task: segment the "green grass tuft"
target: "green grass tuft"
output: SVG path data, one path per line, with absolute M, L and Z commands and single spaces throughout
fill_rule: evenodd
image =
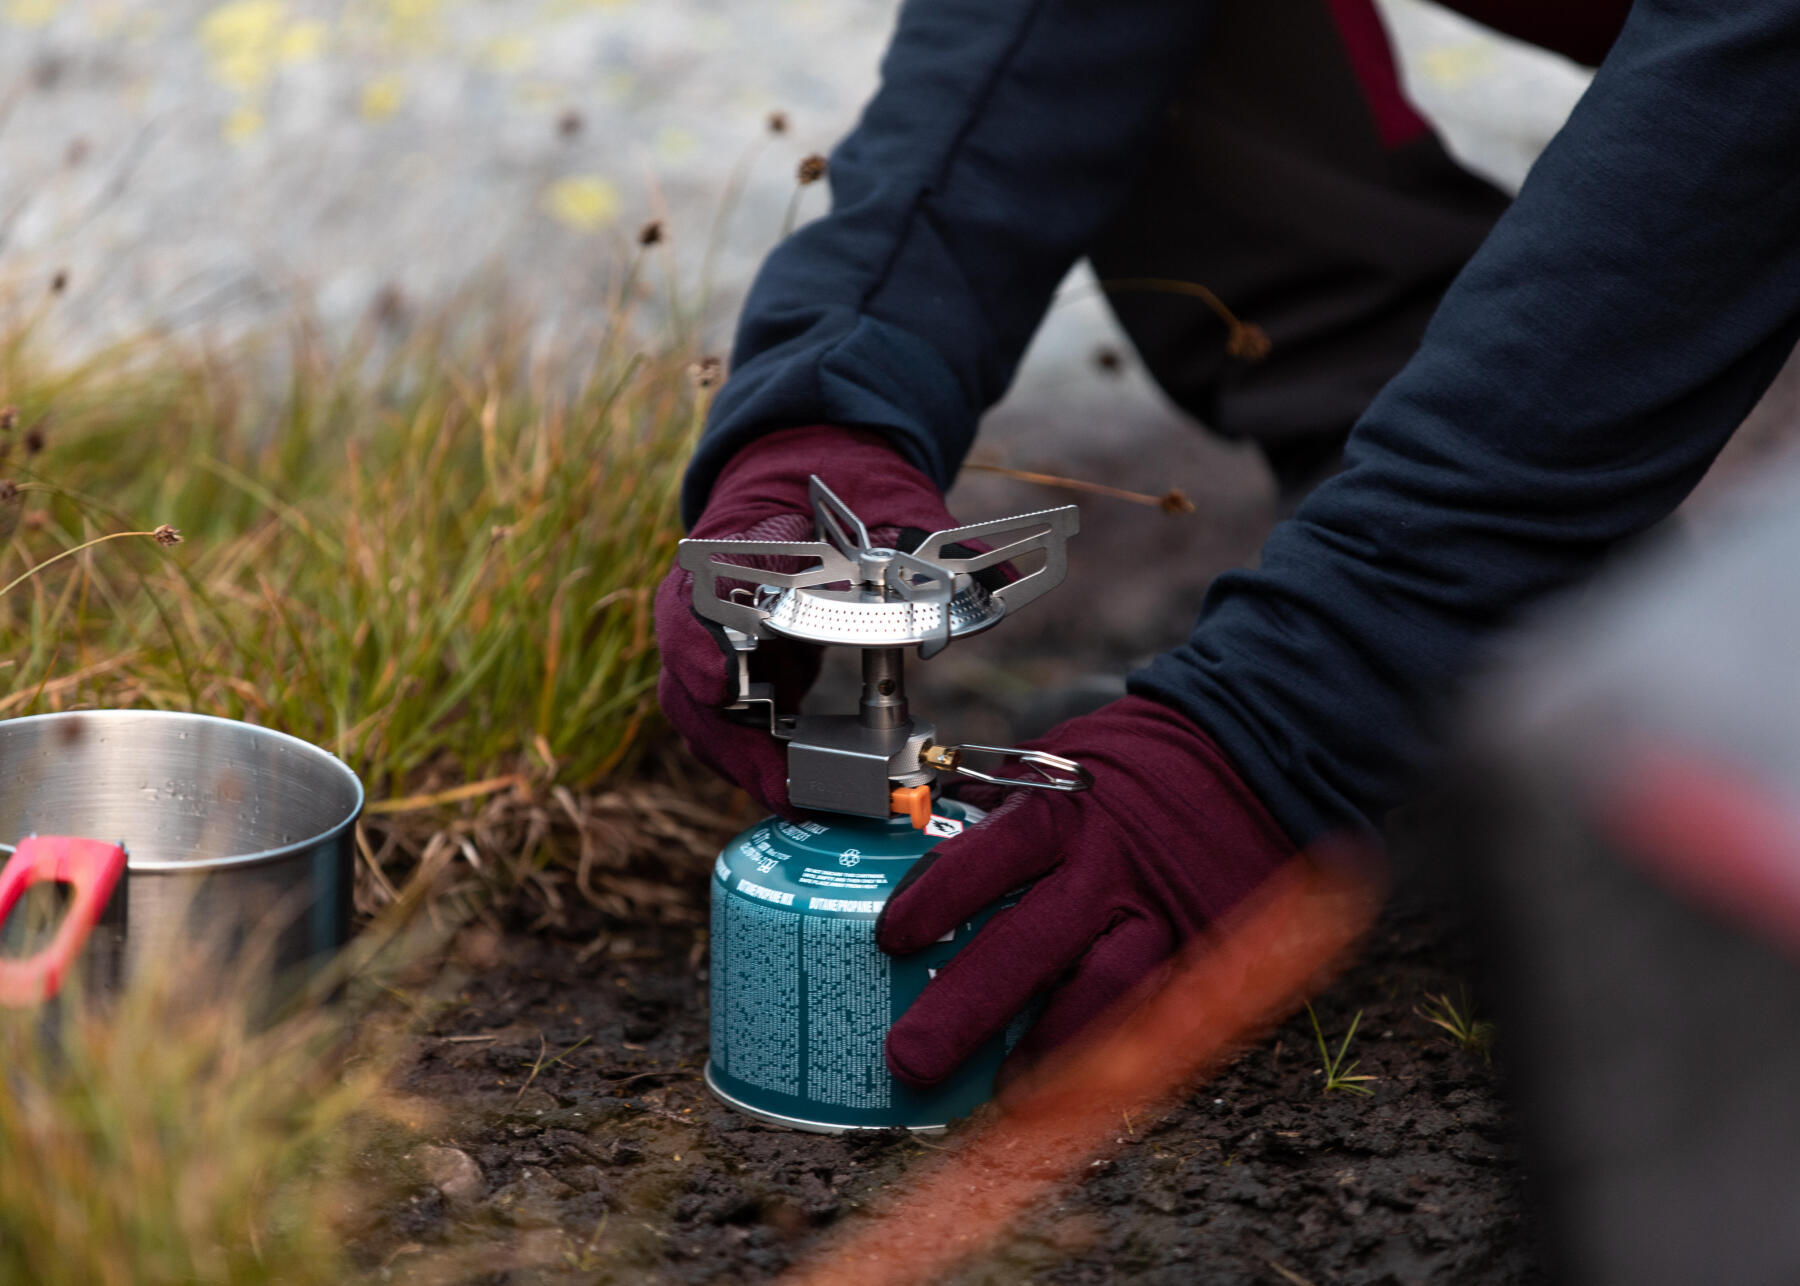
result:
M 1413 1010 L 1419 1017 L 1443 1030 L 1454 1043 L 1466 1052 L 1478 1055 L 1486 1062 L 1490 1062 L 1496 1029 L 1491 1021 L 1477 1019 L 1468 993 L 1466 988 L 1459 990 L 1458 998 L 1453 1001 L 1447 993 L 1427 995 L 1425 1002 Z
M 674 556 L 677 485 L 704 412 L 708 381 L 689 374 L 700 355 L 674 339 L 647 351 L 622 301 L 603 332 L 545 349 L 522 324 L 442 322 L 384 351 L 359 341 L 334 352 L 303 336 L 276 360 L 253 344 L 222 352 L 177 351 L 152 340 L 59 365 L 22 329 L 0 339 L 0 717 L 115 705 L 201 711 L 279 728 L 338 752 L 367 782 L 372 807 L 358 834 L 369 906 L 416 907 L 453 886 L 443 869 L 462 859 L 493 896 L 532 890 L 548 918 L 571 886 L 615 920 L 693 899 L 674 859 L 715 849 L 718 817 L 691 790 L 633 780 L 634 761 L 655 744 L 653 592 Z M 68 1002 L 58 1014 L 0 1012 L 0 1281 L 54 1286 L 194 1282 L 336 1283 L 348 1279 L 338 1230 L 357 1201 L 358 1121 L 386 1114 L 392 1049 L 363 1049 L 368 1022 L 320 1010 L 268 1027 L 250 1022 L 244 998 L 198 1001 L 174 968 L 110 1006 Z
M 244 996 L 216 996 L 197 1002 L 192 979 L 175 966 L 132 992 L 128 1003 L 103 1005 L 72 994 L 56 1014 L 0 1010 L 0 1047 L 8 1051 L 0 1075 L 0 1281 L 49 1286 L 148 1286 L 191 1282 L 272 1283 L 319 1286 L 347 1280 L 336 1228 L 353 1199 L 349 1179 L 361 1122 L 380 1116 L 388 1102 L 377 1063 L 348 1061 L 344 1029 L 321 1010 L 261 1029 L 250 1022 Z
M 655 701 L 651 596 L 679 536 L 674 496 L 706 397 L 689 376 L 689 351 L 640 352 L 623 321 L 578 351 L 533 352 L 524 327 L 428 328 L 380 359 L 359 344 L 333 355 L 302 339 L 287 356 L 288 378 L 272 393 L 257 353 L 184 354 L 126 346 L 64 370 L 45 360 L 23 333 L 0 345 L 0 403 L 18 407 L 0 477 L 17 485 L 0 562 L 0 585 L 27 576 L 0 599 L 0 717 L 105 704 L 196 710 L 272 725 L 331 748 L 366 777 L 374 800 L 521 772 L 567 784 L 592 783 L 627 763 Z M 70 551 L 99 537 L 174 526 L 185 542 L 165 549 L 146 539 Z
M 1374 1094 L 1367 1083 L 1379 1079 L 1371 1074 L 1354 1074 L 1360 1060 L 1346 1061 L 1348 1051 L 1361 1020 L 1362 1010 L 1357 1011 L 1335 1053 L 1329 1047 L 1313 1007 L 1308 1003 L 1306 1007 L 1322 1062 L 1321 1070 L 1323 1077 L 1322 1093 L 1337 1091 L 1366 1096 Z

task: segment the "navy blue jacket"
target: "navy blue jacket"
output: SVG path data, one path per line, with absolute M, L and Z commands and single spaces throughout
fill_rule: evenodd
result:
M 1482 640 L 1530 605 L 1588 573 L 1613 545 L 1664 518 L 1697 481 L 1800 337 L 1800 0 L 1638 0 L 1591 86 L 1485 244 L 1448 291 L 1416 355 L 1373 403 L 1349 438 L 1346 467 L 1272 532 L 1257 568 L 1217 579 L 1189 639 L 1130 678 L 1132 689 L 1185 711 L 1218 741 L 1296 841 L 1373 824 L 1405 794 L 1429 748 L 1428 715 L 1469 672 Z M 747 300 L 733 362 L 688 477 L 684 508 L 691 522 L 724 460 L 757 435 L 777 427 L 826 422 L 875 428 L 942 485 L 949 486 L 985 410 L 1001 397 L 1056 285 L 1128 193 L 1163 105 L 1194 58 L 1214 5 L 1200 0 L 909 0 L 884 63 L 882 88 L 831 160 L 832 210 L 773 251 Z

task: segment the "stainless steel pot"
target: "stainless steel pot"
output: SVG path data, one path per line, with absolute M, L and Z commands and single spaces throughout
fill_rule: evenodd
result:
M 0 922 L 1 930 L 26 884 L 49 881 L 73 885 L 74 896 L 53 942 L 29 959 L 0 959 L 0 1003 L 31 1004 L 54 993 L 71 958 L 96 924 L 122 943 L 117 967 L 125 981 L 196 943 L 226 967 L 242 961 L 274 979 L 319 967 L 348 937 L 353 873 L 353 828 L 365 800 L 357 775 L 332 754 L 286 734 L 216 717 L 156 711 L 108 710 L 46 715 L 0 721 Z

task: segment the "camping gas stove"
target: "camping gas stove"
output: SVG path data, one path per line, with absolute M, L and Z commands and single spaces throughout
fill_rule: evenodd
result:
M 694 608 L 716 631 L 735 668 L 735 699 L 727 709 L 787 744 L 789 798 L 806 820 L 766 819 L 729 842 L 714 865 L 711 943 L 711 1048 L 706 1083 L 724 1103 L 765 1121 L 824 1133 L 895 1126 L 934 1131 L 991 1097 L 995 1069 L 1021 1031 L 998 1034 L 945 1084 L 925 1093 L 892 1079 L 881 1048 L 888 1028 L 937 972 L 998 908 L 990 908 L 922 953 L 894 960 L 875 947 L 874 924 L 888 897 L 920 857 L 982 814 L 939 793 L 944 781 L 960 776 L 1007 789 L 1086 790 L 1092 779 L 1077 762 L 1047 752 L 941 742 L 933 725 L 910 712 L 902 671 L 906 648 L 930 659 L 956 639 L 985 630 L 1061 583 L 1066 571 L 1066 541 L 1078 531 L 1078 510 L 1070 505 L 933 533 L 910 552 L 873 544 L 864 523 L 815 476 L 810 485 L 817 541 L 683 540 L 678 562 L 694 574 Z M 856 713 L 804 714 L 779 710 L 772 685 L 757 678 L 757 648 L 772 638 L 861 650 L 862 687 Z

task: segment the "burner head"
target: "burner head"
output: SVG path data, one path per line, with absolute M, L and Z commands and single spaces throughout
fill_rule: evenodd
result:
M 713 625 L 732 667 L 735 695 L 722 707 L 741 721 L 754 720 L 787 745 L 787 798 L 795 808 L 884 820 L 898 813 L 920 828 L 930 826 L 938 777 L 953 773 L 1008 789 L 1086 790 L 1093 779 L 1079 763 L 1041 751 L 936 743 L 934 725 L 914 717 L 904 691 L 903 656 L 909 647 L 927 660 L 954 640 L 989 628 L 1059 583 L 1066 572 L 1066 541 L 1079 530 L 1076 510 L 1071 505 L 932 533 L 911 552 L 872 542 L 866 524 L 815 476 L 810 487 L 818 538 L 812 541 L 684 540 L 678 556 L 681 566 L 694 573 L 693 608 Z M 862 689 L 856 714 L 786 713 L 778 705 L 775 683 L 752 664 L 760 642 L 776 638 L 860 650 Z M 1023 765 L 1030 776 L 999 776 L 963 763 L 969 755 Z
M 752 651 L 760 638 L 785 637 L 814 644 L 866 648 L 918 648 L 921 659 L 931 657 L 955 638 L 982 632 L 1060 583 L 1066 571 L 1066 542 L 1080 527 L 1074 505 L 932 533 L 911 552 L 874 545 L 863 522 L 815 476 L 810 482 L 818 536 L 814 541 L 688 540 L 680 541 L 679 564 L 694 573 L 693 604 L 696 614 L 725 628 L 734 650 Z M 1009 578 L 991 590 L 977 581 L 978 573 L 1004 565 Z M 800 570 L 774 572 L 780 559 Z
M 948 613 L 948 638 L 955 639 L 981 632 L 999 622 L 1006 613 L 1006 603 L 971 578 L 960 576 L 947 605 L 934 601 L 920 601 L 895 594 L 861 589 L 794 588 L 766 594 L 757 605 L 769 613 L 761 625 L 774 635 L 815 644 L 882 648 L 920 646 L 945 636 L 944 621 Z

